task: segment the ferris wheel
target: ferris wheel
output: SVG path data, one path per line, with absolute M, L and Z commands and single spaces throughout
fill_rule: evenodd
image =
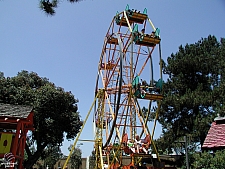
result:
M 158 160 L 160 161 L 153 140 L 158 112 L 160 108 L 160 103 L 163 98 L 162 91 L 162 73 L 161 52 L 160 43 L 161 39 L 159 34 L 160 30 L 154 26 L 147 14 L 147 8 L 142 12 L 132 9 L 127 5 L 126 9 L 122 13 L 117 12 L 113 19 L 105 36 L 103 45 L 99 60 L 95 91 L 96 96 L 93 121 L 95 128 L 95 142 L 96 164 L 96 168 L 116 168 L 120 167 L 127 168 L 135 167 L 146 159 L 152 159 L 151 148 L 155 152 Z M 152 131 L 148 124 L 149 118 L 154 116 L 153 120 Z

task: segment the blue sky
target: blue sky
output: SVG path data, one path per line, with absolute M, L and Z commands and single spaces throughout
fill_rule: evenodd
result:
M 225 36 L 225 0 L 162 0 L 129 0 L 86 0 L 79 3 L 71 4 L 66 1 L 62 1 L 56 11 L 56 15 L 52 17 L 48 16 L 38 8 L 38 0 L 27 1 L 25 0 L 4 0 L 0 2 L 0 71 L 4 72 L 5 76 L 15 76 L 19 71 L 24 70 L 33 71 L 39 74 L 39 76 L 48 78 L 58 86 L 62 87 L 67 91 L 71 91 L 79 101 L 79 111 L 82 119 L 84 119 L 94 99 L 94 91 L 97 72 L 97 67 L 102 48 L 104 38 L 112 20 L 117 11 L 122 12 L 128 3 L 131 8 L 143 11 L 144 7 L 148 9 L 148 15 L 156 27 L 160 28 L 161 37 L 162 55 L 165 60 L 172 53 L 177 52 L 179 46 L 188 43 L 194 43 L 210 34 L 215 35 L 218 39 Z M 91 119 L 90 118 L 81 135 L 81 139 L 93 139 Z M 93 143 L 84 142 L 81 148 L 83 153 L 83 157 L 89 156 L 93 147 Z M 74 141 L 65 141 L 63 145 L 62 150 L 65 155 L 69 153 L 67 149 Z M 160 126 L 156 131 L 156 138 L 161 134 Z

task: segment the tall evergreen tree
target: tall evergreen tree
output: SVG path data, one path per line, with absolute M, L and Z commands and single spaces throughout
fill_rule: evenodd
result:
M 163 129 L 163 135 L 158 141 L 158 145 L 163 149 L 173 146 L 174 141 L 186 135 L 190 136 L 194 142 L 198 142 L 202 145 L 212 122 L 218 112 L 219 113 L 224 116 L 224 94 L 222 93 L 225 84 L 224 81 L 223 76 L 225 69 L 225 63 L 223 58 L 225 55 L 224 38 L 219 42 L 216 37 L 211 35 L 206 38 L 200 40 L 194 44 L 187 44 L 184 46 L 181 45 L 177 53 L 172 53 L 170 57 L 167 58 L 167 63 L 163 62 L 163 72 L 168 78 L 163 87 L 164 94 L 164 98 L 162 102 L 162 107 L 160 112 L 159 121 L 162 125 Z

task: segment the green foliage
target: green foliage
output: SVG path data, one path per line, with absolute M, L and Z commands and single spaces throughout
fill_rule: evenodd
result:
M 149 110 L 151 103 L 147 109 L 145 106 L 141 109 L 142 114 L 145 120 L 147 117 L 147 121 L 153 121 L 155 118 L 156 114 L 156 110 L 157 110 L 156 106 L 153 106 L 151 110 L 150 108 L 150 112 L 149 114 Z
M 203 38 L 194 44 L 186 44 L 184 47 L 180 45 L 178 52 L 167 58 L 167 63 L 163 63 L 163 73 L 168 76 L 168 81 L 163 85 L 164 98 L 162 102 L 162 108 L 160 112 L 159 121 L 162 125 L 163 129 L 163 135 L 158 141 L 157 145 L 162 149 L 171 148 L 174 146 L 174 141 L 177 140 L 185 135 L 191 136 L 193 142 L 198 142 L 203 143 L 211 124 L 217 113 L 224 115 L 224 105 L 225 83 L 223 77 L 225 69 L 225 64 L 224 60 L 225 50 L 224 39 L 221 39 L 221 43 L 217 41 L 216 37 L 212 36 L 208 36 L 208 38 Z
M 96 165 L 96 158 L 95 151 L 92 151 L 92 152 L 89 158 L 89 169 L 94 169 Z
M 30 73 L 26 71 L 20 71 L 17 76 L 13 77 L 8 77 L 0 76 L 0 102 L 3 103 L 24 105 L 28 105 L 33 106 L 34 116 L 34 127 L 35 129 L 32 133 L 27 139 L 26 152 L 28 158 L 24 165 L 28 168 L 34 164 L 38 159 L 41 155 L 46 147 L 47 146 L 49 147 L 60 146 L 64 139 L 64 134 L 67 139 L 74 139 L 79 131 L 82 124 L 80 120 L 79 112 L 78 114 L 77 109 L 77 104 L 78 100 L 76 100 L 71 92 L 66 92 L 62 87 L 57 87 L 46 78 L 39 77 L 37 73 L 32 72 Z M 36 150 L 37 151 L 33 152 L 28 148 L 35 144 Z
M 40 5 L 39 5 L 41 10 L 43 10 L 46 14 L 50 15 L 54 15 L 55 13 L 55 9 L 59 6 L 57 5 L 61 2 L 58 0 L 51 0 L 53 1 L 47 0 L 40 0 Z M 67 0 L 71 3 L 78 2 L 82 0 Z
M 75 148 L 72 153 L 70 160 L 71 166 L 72 169 L 79 169 L 79 168 L 82 163 L 82 157 L 81 159 L 82 154 L 81 149 L 77 148 Z M 68 147 L 69 151 L 71 151 L 72 147 L 72 145 L 70 145 L 69 149 Z
M 2 72 L 0 72 L 0 78 L 3 78 L 4 77 L 4 73 Z
M 225 163 L 225 150 L 219 150 L 214 153 L 206 152 L 201 153 L 201 152 L 190 154 L 189 155 L 189 162 L 190 168 L 195 169 L 224 169 Z M 185 162 L 184 165 L 180 168 L 185 169 L 186 167 Z
M 44 165 L 44 166 L 48 166 L 50 168 L 54 168 L 55 163 L 60 159 L 64 156 L 63 155 L 60 148 L 56 146 L 52 147 L 47 147 L 42 154 L 41 159 L 42 157 L 42 161 L 43 159 L 45 164 Z

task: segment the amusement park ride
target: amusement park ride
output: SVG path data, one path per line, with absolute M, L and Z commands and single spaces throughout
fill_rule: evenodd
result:
M 65 168 L 76 143 L 91 111 L 94 112 L 95 133 L 94 146 L 96 161 L 95 169 L 112 168 L 137 168 L 144 163 L 149 163 L 151 167 L 163 168 L 155 145 L 152 139 L 154 135 L 158 113 L 160 108 L 160 104 L 163 97 L 161 92 L 162 90 L 162 71 L 161 54 L 159 29 L 154 26 L 147 14 L 147 8 L 142 12 L 131 9 L 127 5 L 126 9 L 122 12 L 115 15 L 106 34 L 100 57 L 96 82 L 95 93 L 95 98 L 82 127 L 75 141 L 72 149 L 64 167 Z M 153 70 L 154 60 L 157 60 L 158 68 L 157 75 L 160 76 L 158 81 L 153 80 Z M 151 132 L 148 127 L 148 120 L 150 116 L 155 116 L 153 123 L 153 128 Z M 142 112 L 142 107 L 148 107 L 147 113 Z M 150 150 L 155 154 L 156 158 L 154 158 Z M 142 81 L 141 77 L 145 77 L 145 80 Z

